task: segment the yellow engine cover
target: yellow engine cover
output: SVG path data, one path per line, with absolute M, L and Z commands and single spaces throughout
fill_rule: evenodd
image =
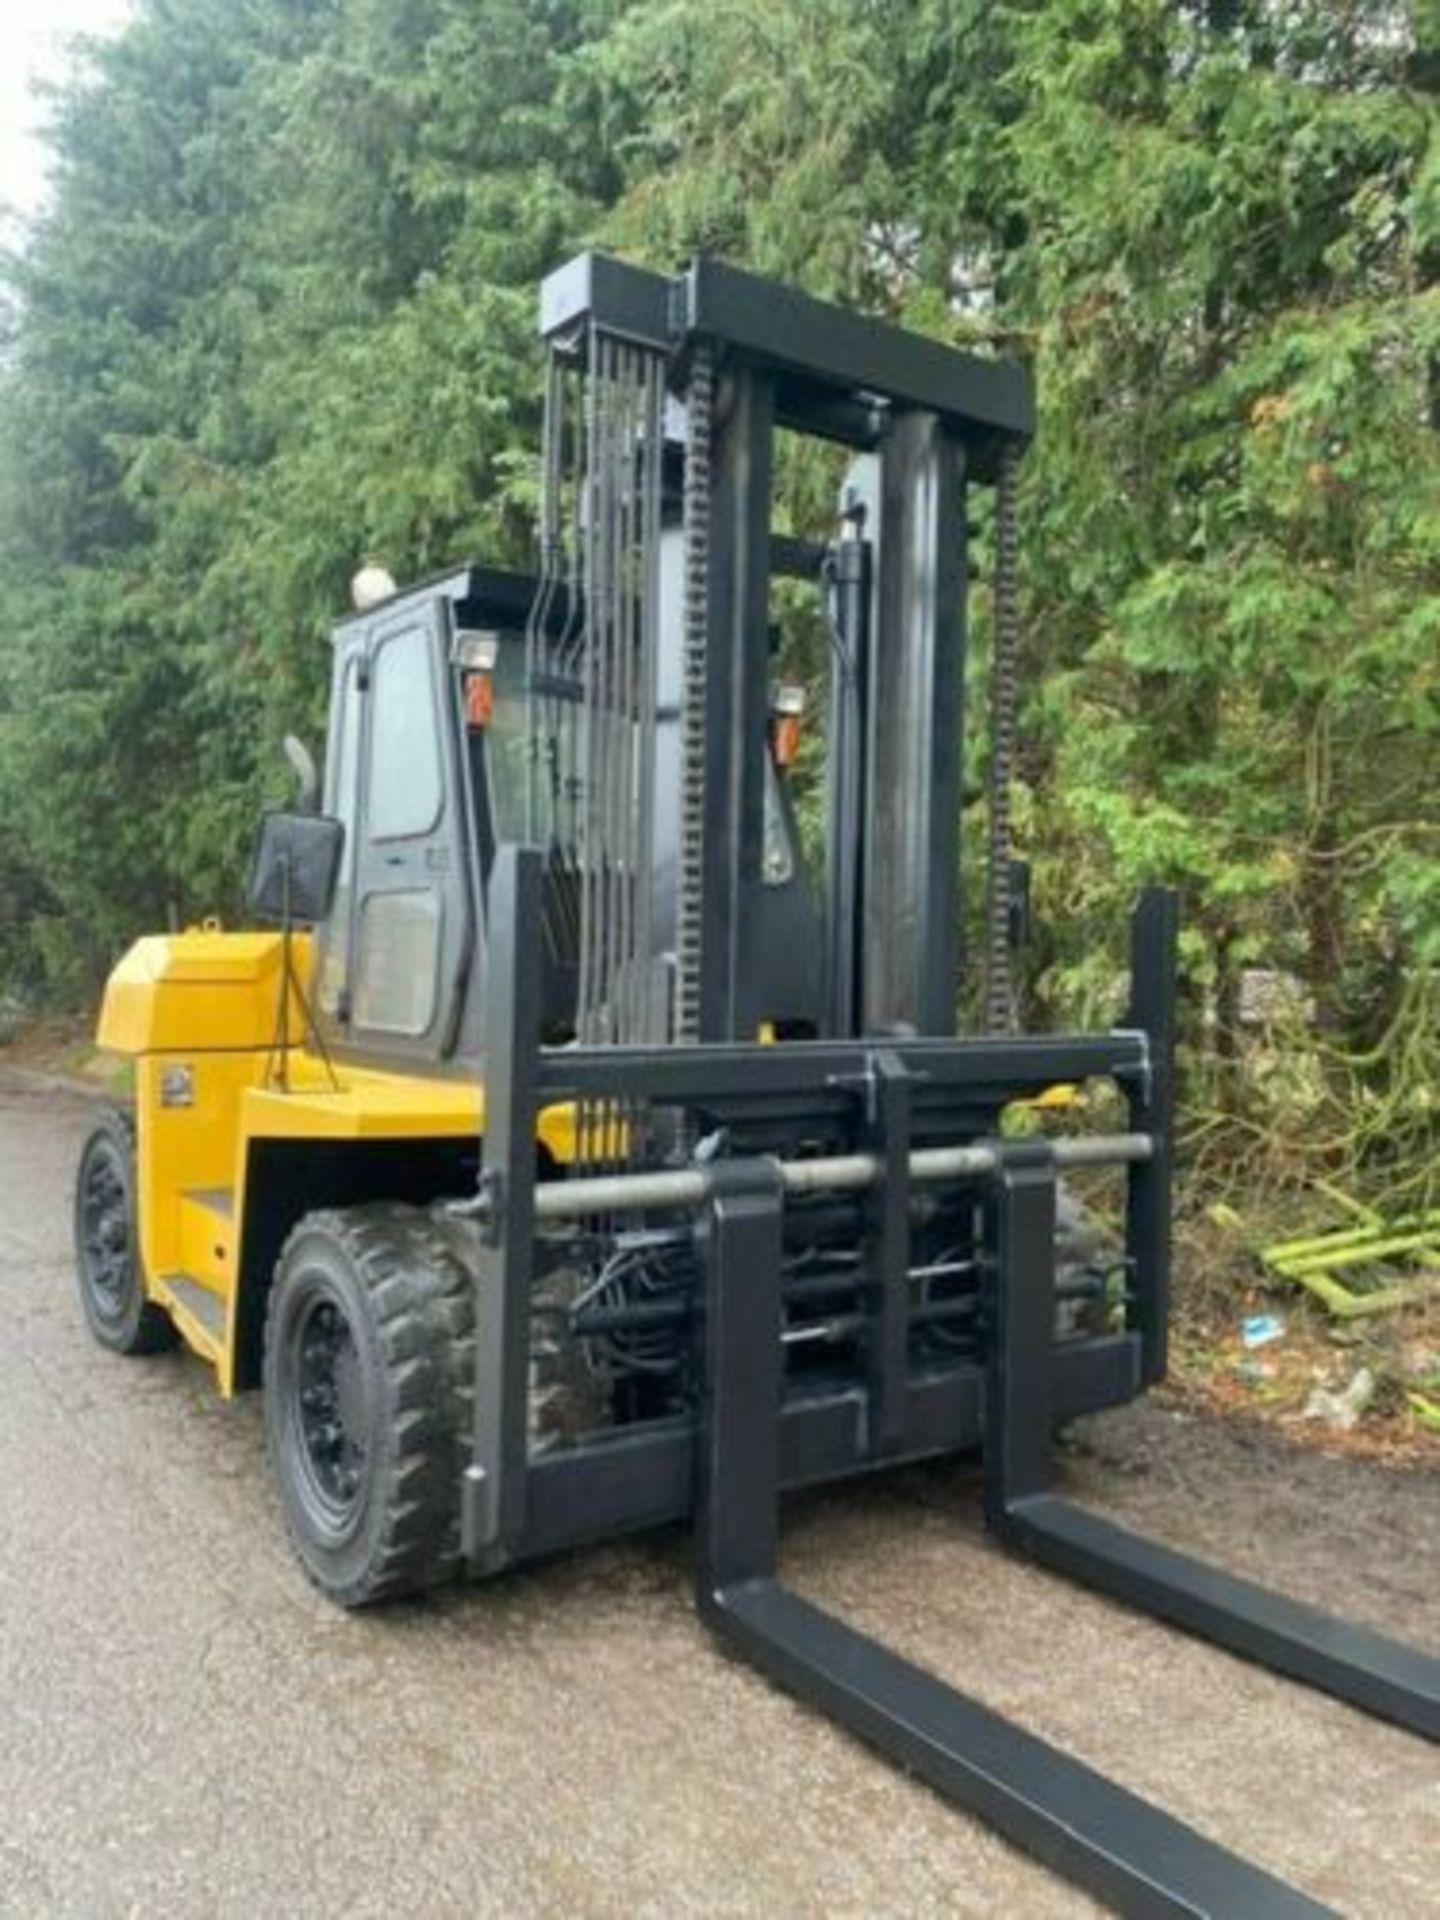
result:
M 104 995 L 97 1036 L 100 1047 L 131 1056 L 185 1049 L 262 1049 L 276 1042 L 284 948 L 281 934 L 273 932 L 226 932 L 204 927 L 179 934 L 145 937 L 136 942 L 112 972 Z M 310 966 L 310 937 L 292 936 L 292 957 L 296 976 L 307 979 Z M 299 1040 L 303 1030 L 299 1002 L 292 991 L 285 1040 Z

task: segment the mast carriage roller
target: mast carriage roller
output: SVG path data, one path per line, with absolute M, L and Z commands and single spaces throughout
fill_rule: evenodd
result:
M 101 1041 L 137 1057 L 135 1122 L 104 1121 L 83 1156 L 75 1219 L 86 1315 L 106 1346 L 138 1353 L 180 1336 L 213 1363 L 223 1393 L 260 1385 L 285 1517 L 305 1571 L 341 1605 L 363 1605 L 677 1519 L 695 1526 L 697 1605 L 721 1642 L 1101 1900 L 1138 1914 L 1304 1915 L 1323 1906 L 784 1589 L 776 1570 L 782 1492 L 915 1459 L 980 1452 L 985 1516 L 998 1540 L 1098 1589 L 1433 1741 L 1440 1735 L 1440 1661 L 1160 1546 L 1069 1503 L 1056 1489 L 1054 1433 L 1069 1418 L 1128 1401 L 1165 1375 L 1168 1344 L 1176 900 L 1151 888 L 1134 911 L 1127 1014 L 1106 1033 L 1015 1033 L 1018 925 L 1029 893 L 1010 853 L 1006 786 L 1016 731 L 1018 471 L 1035 423 L 1029 376 L 703 258 L 674 278 L 587 253 L 543 283 L 544 409 L 538 566 L 533 578 L 473 565 L 392 593 L 388 580 L 337 626 L 324 813 L 266 819 L 254 899 L 279 932 L 142 940 L 110 982 Z M 981 489 L 996 491 L 992 792 L 984 875 L 961 872 L 968 527 Z M 814 868 L 796 826 L 796 691 L 776 686 L 776 580 L 811 595 L 828 648 L 820 833 Z M 776 435 L 820 438 L 849 460 L 830 538 L 806 541 L 771 529 Z M 1006 1116 L 1088 1083 L 1109 1083 L 1127 1111 L 1120 1131 L 1014 1131 Z M 976 979 L 987 1031 L 958 1034 L 965 893 L 985 901 Z M 1110 1183 L 1114 1228 L 1077 1227 L 1061 1173 Z

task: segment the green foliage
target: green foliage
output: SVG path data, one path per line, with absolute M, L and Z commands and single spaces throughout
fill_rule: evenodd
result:
M 1026 707 L 1017 818 L 1043 924 L 1030 991 L 1037 1018 L 1072 1022 L 1114 1012 L 1127 898 L 1152 877 L 1184 889 L 1195 1108 L 1207 1140 L 1303 1142 L 1315 1098 L 1392 1115 L 1434 1053 L 1435 994 L 1417 986 L 1440 961 L 1440 169 L 1434 20 L 1384 0 L 1007 0 L 143 0 L 129 30 L 89 56 L 55 104 L 56 205 L 4 274 L 0 427 L 0 977 L 76 992 L 141 925 L 231 906 L 280 731 L 322 724 L 324 632 L 355 562 L 372 551 L 405 576 L 475 551 L 524 563 L 532 524 L 537 426 L 534 282 L 570 249 L 596 239 L 665 265 L 702 246 L 941 335 L 1034 360 L 1044 423 L 1025 477 Z M 1247 966 L 1295 977 L 1308 1016 L 1284 1077 L 1260 1073 L 1237 1016 Z M 779 514 L 797 529 L 825 527 L 836 471 L 824 454 L 787 449 Z M 979 502 L 972 763 L 983 770 L 988 534 Z M 1363 1151 L 1380 1181 L 1435 1155 L 1422 1126 L 1391 1155 L 1372 1126 Z M 812 614 L 791 619 L 790 662 L 818 677 L 825 649 Z
M 593 219 L 611 172 L 584 119 L 600 102 L 556 116 L 569 50 L 603 11 L 578 0 L 325 4 L 305 0 L 150 0 L 118 41 L 94 48 L 55 112 L 58 193 L 53 211 L 5 271 L 12 316 L 0 400 L 0 815 L 8 823 L 0 966 L 70 991 L 92 983 L 140 926 L 234 907 L 258 803 L 280 778 L 276 743 L 286 728 L 323 725 L 324 635 L 359 558 L 378 551 L 401 576 L 431 569 L 470 549 L 517 561 L 525 556 L 537 414 L 533 319 L 534 284 Z M 37 909 L 67 931 L 39 953 Z

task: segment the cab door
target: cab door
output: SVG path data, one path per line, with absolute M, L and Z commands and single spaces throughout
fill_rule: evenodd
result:
M 321 963 L 320 1004 L 342 1049 L 429 1061 L 445 1056 L 453 1046 L 472 934 L 458 738 L 449 695 L 446 604 L 432 599 L 383 609 L 356 640 L 345 635 L 337 661 L 335 720 L 339 733 L 330 751 L 328 805 L 347 825 L 347 842 L 336 906 Z

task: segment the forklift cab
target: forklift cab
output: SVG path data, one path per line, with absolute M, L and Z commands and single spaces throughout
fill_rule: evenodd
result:
M 531 842 L 546 850 L 546 906 L 541 954 L 543 1031 L 553 1041 L 573 1037 L 585 795 L 580 781 L 561 792 L 534 777 L 527 712 L 526 628 L 537 590 L 530 576 L 472 565 L 411 587 L 336 626 L 323 806 L 345 829 L 332 910 L 318 933 L 314 1002 L 321 1038 L 332 1052 L 474 1074 L 479 1053 L 489 875 L 501 841 Z M 767 748 L 763 860 L 755 912 L 769 923 L 766 950 L 775 956 L 764 991 L 767 1020 L 783 1031 L 814 1032 L 819 1010 L 819 911 L 802 848 L 789 781 L 772 745 Z M 657 1000 L 663 1005 L 674 940 L 674 808 L 661 797 L 651 889 Z M 662 691 L 655 721 L 660 765 L 678 766 L 678 713 Z

